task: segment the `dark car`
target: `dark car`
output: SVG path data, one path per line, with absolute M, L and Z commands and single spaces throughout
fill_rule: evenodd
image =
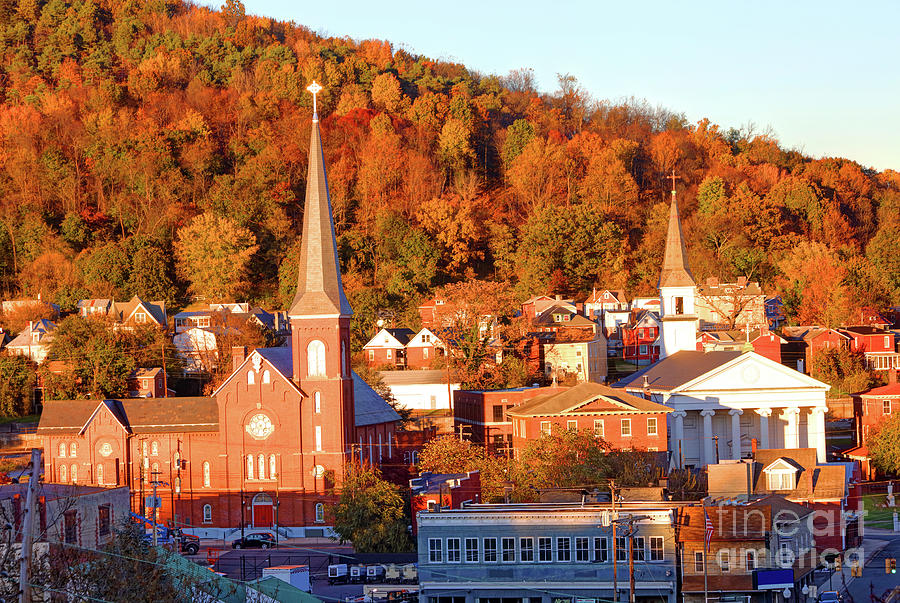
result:
M 257 533 L 251 533 L 247 534 L 242 538 L 233 541 L 232 548 L 236 549 L 247 548 L 257 548 L 266 549 L 276 547 L 276 541 L 273 534 L 266 532 L 259 532 Z
M 820 593 L 818 597 L 818 603 L 843 603 L 844 600 L 841 594 L 835 591 L 826 591 Z

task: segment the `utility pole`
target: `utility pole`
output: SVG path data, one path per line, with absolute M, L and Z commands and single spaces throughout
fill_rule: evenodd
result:
M 613 519 L 611 523 L 612 527 L 612 543 L 613 565 L 613 585 L 614 589 L 613 598 L 614 603 L 618 603 L 618 591 L 617 580 L 618 576 L 617 565 L 617 536 L 616 523 L 617 519 L 616 510 L 616 503 L 615 480 L 610 480 L 610 487 L 613 515 Z
M 32 550 L 35 496 L 40 473 L 41 455 L 41 449 L 33 448 L 31 458 L 31 471 L 26 498 L 26 502 L 23 520 L 23 531 L 20 556 L 20 580 L 19 603 L 29 603 L 31 599 L 30 570 Z
M 154 471 L 150 473 L 152 478 L 151 482 L 153 489 L 152 497 L 153 507 L 153 545 L 155 548 L 158 544 L 158 528 L 160 500 L 156 497 L 158 485 L 169 485 L 167 482 L 161 481 L 155 478 L 162 473 L 158 471 Z
M 633 540 L 636 529 L 634 523 L 641 520 L 650 518 L 646 515 L 630 515 L 627 519 L 617 520 L 627 524 L 626 533 L 628 540 L 628 557 L 629 579 L 629 588 L 630 592 L 629 599 L 630 603 L 635 603 L 636 599 L 635 577 L 634 566 L 634 549 Z

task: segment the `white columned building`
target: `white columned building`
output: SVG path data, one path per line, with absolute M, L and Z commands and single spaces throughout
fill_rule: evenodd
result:
M 669 416 L 669 451 L 672 467 L 688 466 L 699 467 L 725 459 L 748 458 L 755 440 L 757 448 L 815 448 L 819 462 L 826 462 L 824 415 L 827 410 L 826 394 L 830 386 L 753 352 L 720 351 L 696 352 L 698 321 L 695 312 L 696 286 L 688 266 L 686 249 L 679 219 L 676 197 L 673 189 L 664 258 L 659 284 L 663 329 L 660 361 L 615 384 L 635 395 L 649 395 L 653 401 L 667 405 L 675 410 Z

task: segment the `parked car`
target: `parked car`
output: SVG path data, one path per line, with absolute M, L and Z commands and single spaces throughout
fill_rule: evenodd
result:
M 276 547 L 276 540 L 274 535 L 268 532 L 255 532 L 247 534 L 243 537 L 232 542 L 232 549 L 251 548 L 257 548 L 266 549 Z
M 170 529 L 160 525 L 157 530 L 157 536 L 156 540 L 159 545 L 166 545 L 175 542 L 178 546 L 179 552 L 190 555 L 196 555 L 200 549 L 200 539 L 196 536 L 182 532 L 181 529 Z M 153 544 L 153 535 L 152 531 L 143 534 L 142 539 L 146 544 Z
M 818 599 L 818 603 L 843 603 L 844 600 L 842 595 L 836 591 L 824 591 L 819 594 Z

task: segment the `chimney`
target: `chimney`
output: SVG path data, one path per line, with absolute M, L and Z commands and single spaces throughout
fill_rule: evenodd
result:
M 246 358 L 247 352 L 246 346 L 232 346 L 232 371 L 236 370 L 242 364 Z
M 757 451 L 758 446 L 758 442 L 756 438 L 752 438 L 751 441 L 751 450 L 754 457 L 755 459 L 755 455 Z

